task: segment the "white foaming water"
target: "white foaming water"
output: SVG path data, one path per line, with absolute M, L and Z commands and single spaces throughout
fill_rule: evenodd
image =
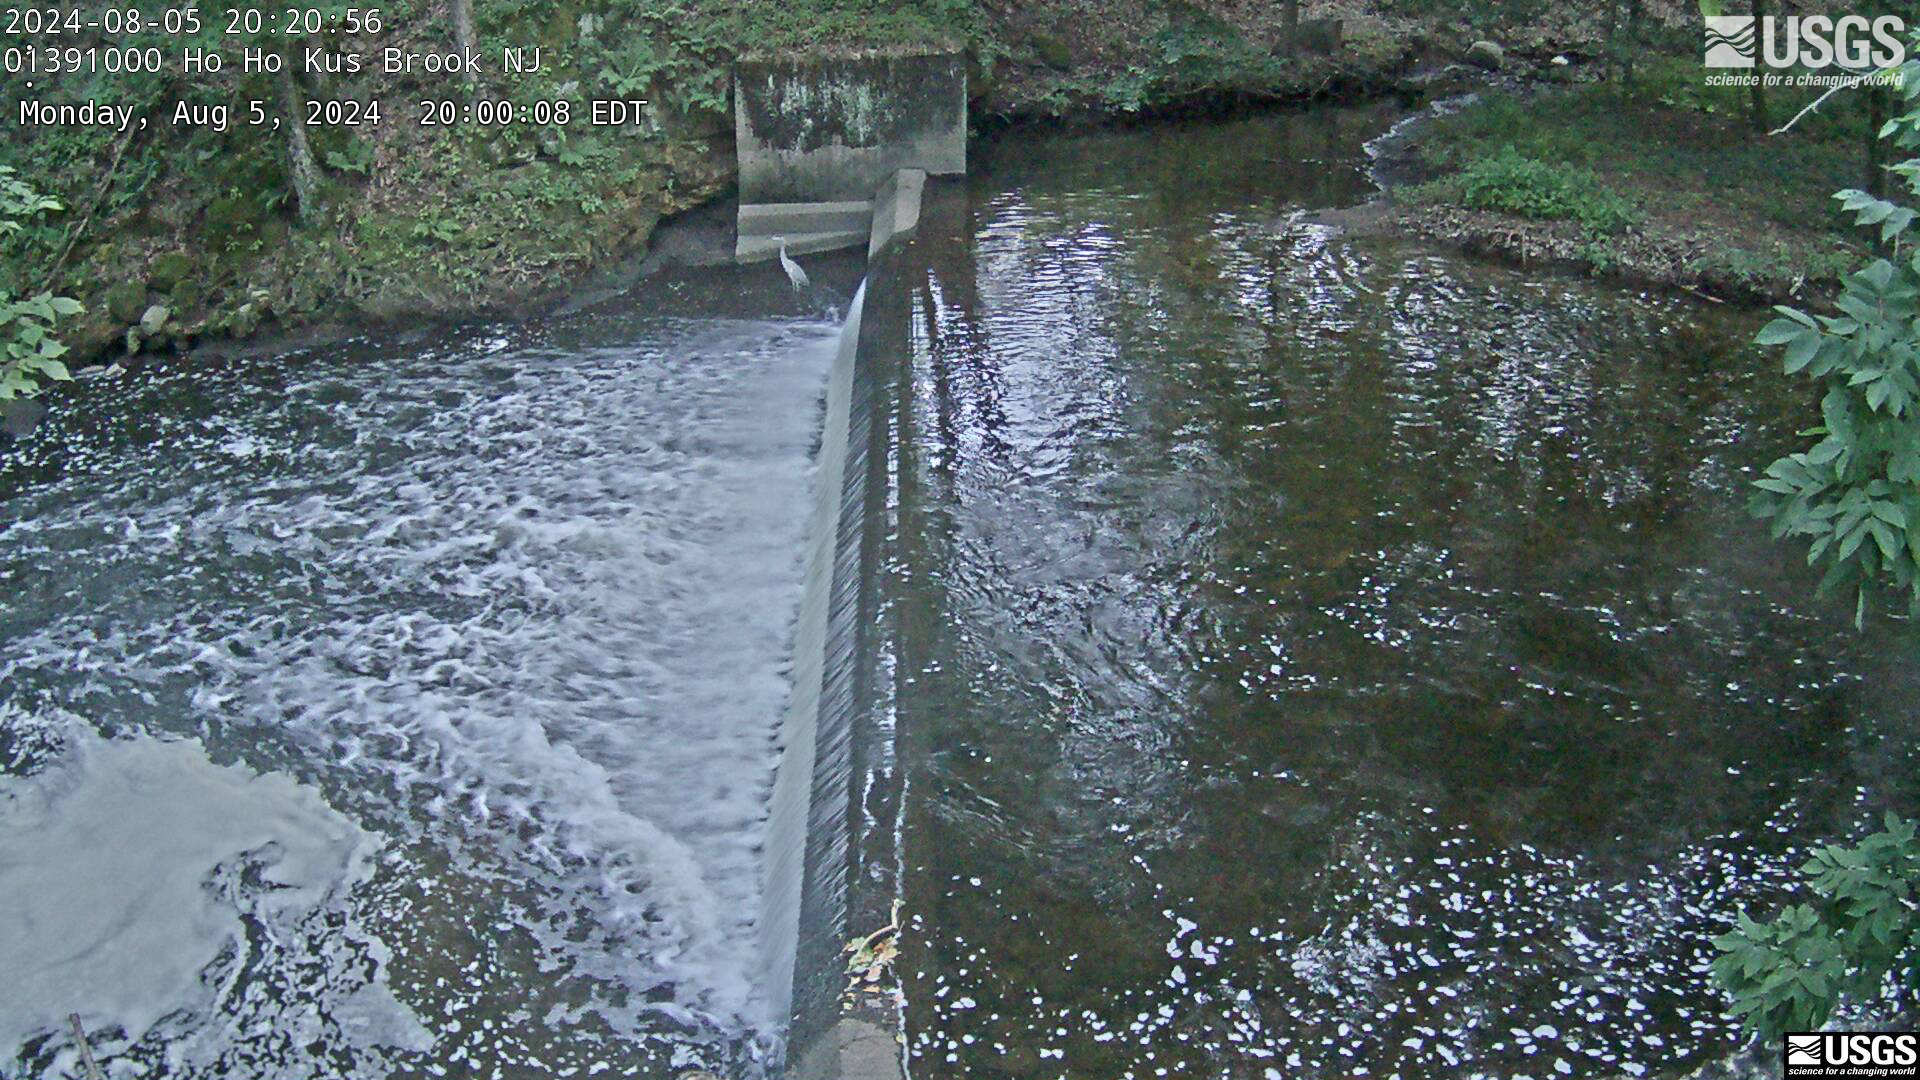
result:
M 196 740 L 100 741 L 80 730 L 72 750 L 51 768 L 27 778 L 0 777 L 0 895 L 8 898 L 0 923 L 0 954 L 8 974 L 0 983 L 0 1046 L 16 1047 L 32 1035 L 61 1028 L 72 1013 L 90 1025 L 144 1033 L 175 1009 L 201 1004 L 215 989 L 202 984 L 201 973 L 243 942 L 243 915 L 285 933 L 364 877 L 375 840 L 285 775 L 257 775 L 242 766 L 215 766 Z M 225 868 L 235 871 L 247 864 L 258 886 L 244 904 L 236 894 L 204 887 Z
M 13 496 L 0 577 L 22 581 L 21 617 L 1 623 L 0 682 L 21 707 L 81 711 L 103 723 L 203 734 L 211 751 L 318 783 L 335 807 L 394 836 L 407 861 L 395 876 L 438 874 L 405 901 L 417 911 L 456 893 L 476 907 L 435 935 L 383 932 L 440 1019 L 431 1056 L 551 1069 L 586 1042 L 608 1064 L 753 1066 L 778 1036 L 758 975 L 761 856 L 804 552 L 820 401 L 837 338 L 831 325 L 706 322 L 648 325 L 648 343 L 309 362 L 274 397 L 196 409 L 155 403 L 183 387 L 163 380 L 116 404 L 158 430 L 159 454 L 69 435 L 60 448 L 79 461 L 62 484 Z

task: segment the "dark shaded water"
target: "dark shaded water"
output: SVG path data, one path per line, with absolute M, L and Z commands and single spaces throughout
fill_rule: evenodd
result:
M 906 1018 L 914 1074 L 926 1077 L 1668 1076 L 1731 1052 L 1734 1035 L 1705 976 L 1709 942 L 1741 904 L 1774 904 L 1804 843 L 1854 829 L 1872 809 L 1915 806 L 1912 674 L 1904 636 L 1882 625 L 1856 637 L 1843 613 L 1809 599 L 1814 579 L 1742 513 L 1745 483 L 1810 416 L 1805 397 L 1749 339 L 1755 316 L 1286 221 L 1289 210 L 1360 202 L 1368 191 L 1361 146 L 1390 116 L 1366 109 L 997 146 L 929 222 L 897 440 L 898 514 L 890 577 L 905 790 Z

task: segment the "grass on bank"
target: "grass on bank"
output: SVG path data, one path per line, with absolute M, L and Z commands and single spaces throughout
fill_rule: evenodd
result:
M 1786 295 L 1798 288 L 1831 286 L 1859 257 L 1857 236 L 1845 227 L 1831 193 L 1865 184 L 1863 120 L 1848 103 L 1815 115 L 1781 136 L 1758 134 L 1749 125 L 1744 90 L 1705 87 L 1697 60 L 1686 58 L 1650 63 L 1630 87 L 1600 82 L 1523 92 L 1492 92 L 1459 112 L 1436 119 L 1421 138 L 1422 165 L 1439 176 L 1405 195 L 1414 205 L 1488 211 L 1533 222 L 1571 222 L 1577 256 L 1601 272 L 1632 262 L 1658 276 L 1760 295 Z M 1769 102 L 1775 127 L 1805 102 L 1776 91 Z
M 1571 220 L 1592 236 L 1618 235 L 1643 220 L 1637 205 L 1607 186 L 1589 169 L 1544 161 L 1521 153 L 1513 145 L 1504 145 L 1489 156 L 1472 159 L 1455 175 L 1433 182 L 1432 195 L 1451 199 L 1471 209 L 1489 210 L 1537 220 Z

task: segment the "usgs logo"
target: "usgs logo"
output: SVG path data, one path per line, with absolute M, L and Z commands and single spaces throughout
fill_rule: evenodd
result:
M 1784 1077 L 1920 1077 L 1920 1033 L 1893 1033 L 1803 1032 L 1786 1034 L 1784 1049 Z
M 1902 38 L 1906 29 L 1902 17 L 1849 15 L 1835 18 L 1823 15 L 1768 17 L 1715 15 L 1705 17 L 1705 67 L 1754 69 L 1760 61 L 1773 68 L 1803 67 L 1817 69 L 1835 65 L 1856 70 L 1899 66 L 1906 59 Z

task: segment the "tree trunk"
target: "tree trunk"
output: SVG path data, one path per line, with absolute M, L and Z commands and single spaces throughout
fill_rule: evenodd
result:
M 454 37 L 456 45 L 461 51 L 463 56 L 477 48 L 474 17 L 473 0 L 451 0 Z M 463 74 L 462 81 L 471 87 L 471 79 Z
M 1618 82 L 1620 78 L 1621 45 L 1619 40 L 1621 6 L 1624 0 L 1608 0 L 1606 28 L 1604 33 L 1605 49 L 1605 74 L 1609 81 Z
M 1866 149 L 1867 191 L 1875 197 L 1885 197 L 1887 185 L 1883 142 L 1879 137 L 1880 130 L 1886 121 L 1887 89 L 1878 85 L 1868 85 L 1866 89 L 1867 101 Z
M 1751 127 L 1756 134 L 1766 134 L 1769 124 L 1762 75 L 1762 66 L 1756 61 L 1755 79 L 1749 88 L 1750 118 Z M 1758 42 L 1766 17 L 1766 0 L 1752 0 L 1752 7 L 1755 20 L 1754 29 L 1756 36 L 1756 52 L 1761 48 Z
M 1626 41 L 1622 56 L 1622 68 L 1623 80 L 1626 85 L 1631 86 L 1634 80 L 1634 67 L 1638 46 L 1642 8 L 1641 0 L 1627 0 L 1626 33 Z
M 1299 0 L 1282 0 L 1282 28 L 1284 38 L 1288 44 L 1289 50 L 1297 51 L 1299 46 Z
M 297 218 L 303 225 L 316 221 L 322 208 L 319 192 L 320 174 L 314 159 L 305 124 L 305 99 L 292 72 L 291 56 L 281 68 L 277 76 L 287 118 L 289 167 L 296 203 Z

